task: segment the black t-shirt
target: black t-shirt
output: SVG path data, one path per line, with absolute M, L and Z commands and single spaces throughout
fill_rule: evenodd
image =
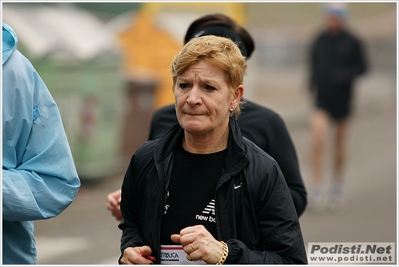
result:
M 224 157 L 224 151 L 208 154 L 193 154 L 184 150 L 181 145 L 176 150 L 168 192 L 161 232 L 161 244 L 166 245 L 176 244 L 169 239 L 172 234 L 178 234 L 183 228 L 200 224 L 204 225 L 211 234 L 216 237 L 215 199 L 215 191 L 217 183 L 222 173 Z

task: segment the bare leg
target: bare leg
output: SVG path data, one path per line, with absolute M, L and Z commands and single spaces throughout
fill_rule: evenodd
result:
M 334 160 L 334 164 L 332 184 L 330 197 L 329 204 L 330 209 L 334 210 L 338 210 L 342 208 L 344 200 L 343 199 L 343 173 L 346 156 L 345 144 L 347 133 L 348 123 L 348 119 L 344 119 L 337 122 L 336 126 L 335 139 L 335 143 L 334 150 L 335 148 Z
M 348 119 L 345 119 L 338 122 L 337 125 L 335 137 L 335 150 L 334 175 L 334 179 L 336 179 L 342 182 L 344 165 L 346 157 L 346 152 L 345 148 L 347 132 L 348 124 Z
M 323 157 L 327 134 L 327 130 L 329 122 L 329 116 L 323 111 L 317 108 L 312 115 L 311 120 L 312 143 L 311 152 L 311 165 L 312 169 L 311 180 L 311 184 L 309 190 L 309 195 L 308 197 L 309 203 L 308 207 L 310 211 L 319 212 L 323 210 L 325 202 L 324 198 L 323 171 Z
M 329 119 L 327 114 L 323 111 L 318 109 L 314 111 L 311 119 L 312 141 L 312 150 L 311 148 L 312 153 L 311 157 L 312 167 L 312 183 L 322 183 L 323 161 L 323 156 L 325 145 L 327 132 L 328 122 Z

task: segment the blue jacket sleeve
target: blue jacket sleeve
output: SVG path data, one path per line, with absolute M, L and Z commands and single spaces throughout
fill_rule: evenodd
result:
M 26 221 L 50 218 L 56 216 L 69 206 L 74 199 L 80 186 L 80 181 L 77 174 L 58 108 L 46 86 L 31 64 L 22 54 L 15 50 L 10 57 L 3 65 L 3 119 L 2 124 L 3 136 L 3 166 L 2 170 L 3 220 L 14 221 Z

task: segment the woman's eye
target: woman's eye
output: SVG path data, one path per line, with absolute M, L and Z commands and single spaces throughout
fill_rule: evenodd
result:
M 213 91 L 217 89 L 216 88 L 212 86 L 208 85 L 205 85 L 204 88 L 209 91 Z
M 183 89 L 189 88 L 189 84 L 187 83 L 180 83 L 179 86 L 182 90 Z

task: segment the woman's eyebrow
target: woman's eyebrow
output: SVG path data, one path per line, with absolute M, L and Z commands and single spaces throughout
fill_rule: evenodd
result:
M 182 83 L 180 82 L 190 83 L 194 80 L 196 80 L 203 84 L 208 84 L 216 86 L 219 85 L 219 82 L 215 79 L 207 77 L 203 77 L 195 75 L 197 76 L 193 77 L 181 76 L 178 77 L 177 82 Z
M 178 77 L 178 79 L 176 80 L 185 82 L 191 80 L 190 78 L 184 77 Z

